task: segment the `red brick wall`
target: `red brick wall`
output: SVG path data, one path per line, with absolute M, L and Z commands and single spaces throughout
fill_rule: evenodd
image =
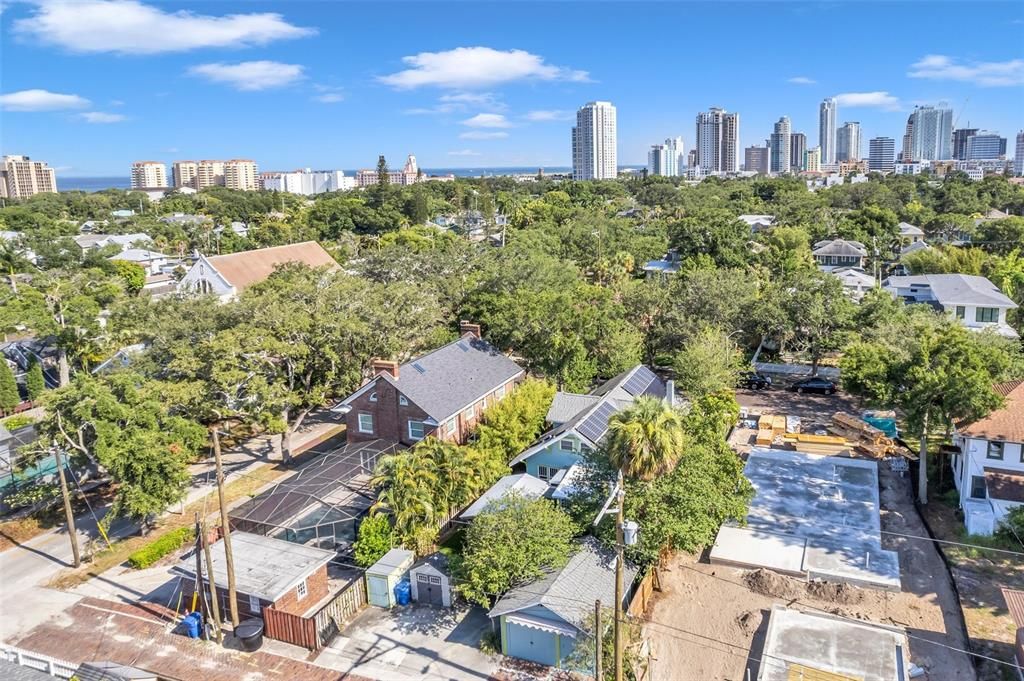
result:
M 292 589 L 274 604 L 275 609 L 299 616 L 303 615 L 313 606 L 325 598 L 329 592 L 326 566 L 324 566 L 307 578 L 307 594 L 303 599 L 298 599 L 297 587 Z
M 422 421 L 428 419 L 428 414 L 411 402 L 404 406 L 399 404 L 399 393 L 387 380 L 379 379 L 375 385 L 350 403 L 352 408 L 346 416 L 348 441 L 353 442 L 367 441 L 380 438 L 389 441 L 411 445 L 415 442 L 409 439 L 407 422 L 409 419 Z M 374 418 L 374 434 L 359 433 L 358 413 L 371 413 Z M 377 401 L 373 402 L 370 397 L 376 391 Z
M 311 607 L 325 598 L 329 592 L 326 565 L 307 578 L 307 597 L 299 600 L 295 586 L 273 605 L 275 609 L 299 616 L 305 614 Z M 262 613 L 253 613 L 250 609 L 249 594 L 237 591 L 236 599 L 240 621 L 255 616 L 259 617 Z M 217 591 L 221 618 L 225 621 L 230 621 L 230 613 L 228 607 L 228 594 L 226 585 L 217 584 Z M 191 609 L 194 580 L 182 578 L 182 611 L 186 612 Z M 269 601 L 261 600 L 261 609 L 271 605 Z M 204 580 L 207 599 L 209 592 Z M 197 603 L 196 610 L 202 607 Z

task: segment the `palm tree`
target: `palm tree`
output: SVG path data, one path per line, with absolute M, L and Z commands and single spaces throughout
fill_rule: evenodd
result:
M 650 480 L 673 469 L 682 454 L 684 446 L 684 432 L 681 414 L 666 402 L 656 397 L 642 396 L 626 409 L 613 415 L 610 420 L 606 450 L 612 464 L 626 475 L 644 480 Z
M 415 450 L 386 457 L 379 464 L 370 483 L 380 491 L 377 502 L 371 508 L 372 514 L 384 509 L 389 510 L 394 518 L 396 533 L 405 538 L 411 537 L 421 528 L 433 523 L 438 516 L 434 495 L 436 477 L 425 458 L 418 454 Z

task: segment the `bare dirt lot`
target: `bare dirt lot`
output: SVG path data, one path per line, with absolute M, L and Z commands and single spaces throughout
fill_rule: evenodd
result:
M 655 678 L 671 678 L 686 681 L 743 681 L 756 676 L 770 609 L 775 604 L 905 628 L 910 638 L 911 662 L 925 669 L 932 681 L 971 681 L 977 678 L 969 656 L 964 653 L 966 638 L 948 573 L 932 542 L 883 534 L 883 547 L 899 552 L 903 591 L 895 593 L 826 584 L 813 584 L 767 571 L 751 571 L 711 565 L 684 554 L 674 558 L 662 574 L 662 591 L 657 597 L 643 629 L 653 646 Z M 909 483 L 880 466 L 882 531 L 926 537 L 924 526 L 910 499 Z

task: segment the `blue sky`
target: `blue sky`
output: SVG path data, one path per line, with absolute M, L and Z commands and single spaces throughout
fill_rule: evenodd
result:
M 0 22 L 0 149 L 48 161 L 65 176 L 126 175 L 132 160 L 247 157 L 264 169 L 372 167 L 381 152 L 395 165 L 414 152 L 423 167 L 549 166 L 569 165 L 571 114 L 586 101 L 605 98 L 618 106 L 620 164 L 645 163 L 648 145 L 679 134 L 693 147 L 695 113 L 715 105 L 741 113 L 741 145 L 761 144 L 782 114 L 817 144 L 817 105 L 825 96 L 840 96 L 839 121 L 860 120 L 865 140 L 878 134 L 900 138 L 908 111 L 917 103 L 949 102 L 960 125 L 991 129 L 1011 138 L 1024 124 L 1024 4 L 1011 2 L 652 3 L 400 2 L 145 2 L 130 0 L 4 2 Z

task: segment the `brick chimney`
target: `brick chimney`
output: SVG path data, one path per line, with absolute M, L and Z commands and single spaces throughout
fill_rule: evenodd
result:
M 476 324 L 466 320 L 460 320 L 460 335 L 464 335 L 469 332 L 477 338 L 481 338 L 481 328 L 479 324 Z
M 389 374 L 395 379 L 399 379 L 399 362 L 374 358 L 371 361 L 371 368 L 373 376 L 377 376 L 385 373 Z

